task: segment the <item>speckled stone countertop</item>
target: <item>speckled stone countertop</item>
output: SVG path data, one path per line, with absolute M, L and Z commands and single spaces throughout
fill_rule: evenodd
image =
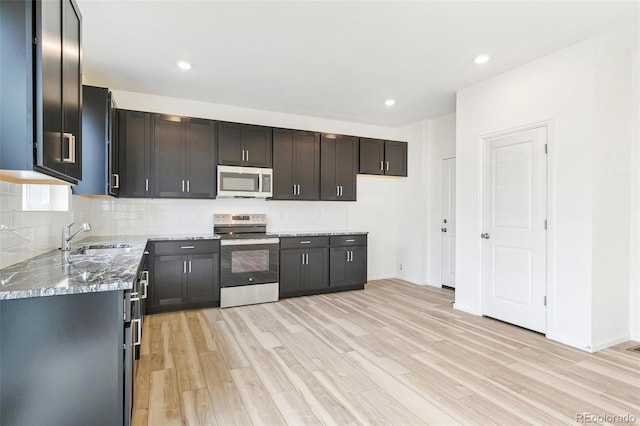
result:
M 131 289 L 144 253 L 147 241 L 211 239 L 219 239 L 214 234 L 185 236 L 177 235 L 98 237 L 88 237 L 71 245 L 71 250 L 67 252 L 53 250 L 0 270 L 0 300 L 16 299 L 60 295 L 122 290 Z M 116 250 L 112 253 L 84 255 L 78 252 L 84 247 L 97 244 L 108 245 L 125 244 L 130 245 L 129 251 Z
M 350 235 L 367 235 L 369 232 L 353 231 L 313 231 L 309 232 L 303 231 L 297 231 L 293 232 L 278 232 L 272 233 L 284 238 L 287 237 L 301 237 L 324 236 Z

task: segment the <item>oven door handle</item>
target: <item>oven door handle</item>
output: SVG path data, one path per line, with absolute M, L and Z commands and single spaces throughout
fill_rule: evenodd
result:
M 262 239 L 239 239 L 221 240 L 221 246 L 232 246 L 253 245 L 260 245 L 275 244 L 279 244 L 279 238 L 266 238 Z

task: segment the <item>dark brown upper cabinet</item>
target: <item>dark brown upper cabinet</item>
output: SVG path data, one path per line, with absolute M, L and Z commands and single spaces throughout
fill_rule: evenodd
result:
M 154 196 L 161 198 L 213 198 L 215 194 L 215 122 L 202 119 L 155 114 L 153 122 L 154 134 L 154 182 L 155 187 Z
M 120 183 L 119 196 L 133 198 L 150 198 L 153 194 L 153 180 L 152 176 L 153 170 L 153 142 L 152 113 L 124 110 L 118 110 L 118 135 Z
M 359 169 L 360 173 L 365 174 L 399 176 L 407 176 L 407 143 L 405 142 L 378 140 L 378 139 L 360 138 L 360 164 Z
M 272 129 L 268 127 L 226 122 L 220 122 L 218 133 L 218 164 L 223 165 L 272 168 Z
M 118 182 L 119 178 L 114 176 L 117 172 L 113 171 L 114 162 L 111 156 L 114 150 L 114 146 L 112 126 L 113 103 L 111 92 L 107 88 L 83 85 L 83 102 L 82 125 L 83 146 L 82 150 L 83 178 L 78 184 L 73 187 L 73 193 L 79 195 L 114 195 L 112 191 L 117 191 Z
M 321 200 L 356 201 L 356 175 L 358 172 L 358 138 L 351 136 L 324 134 L 321 137 L 320 149 L 321 155 Z
M 318 133 L 305 131 L 278 129 L 273 129 L 273 176 L 274 182 L 272 199 L 287 200 L 318 200 L 320 188 L 320 137 Z
M 0 170 L 34 170 L 76 184 L 82 177 L 82 137 L 81 133 L 82 87 L 80 46 L 81 42 L 81 15 L 75 0 L 52 0 L 48 1 L 0 1 L 0 26 L 2 33 L 0 40 L 0 61 L 3 65 L 0 75 L 0 108 L 2 112 L 0 119 L 3 137 L 0 143 Z

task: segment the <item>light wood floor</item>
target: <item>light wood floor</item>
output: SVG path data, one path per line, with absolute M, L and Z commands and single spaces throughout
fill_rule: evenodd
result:
M 147 317 L 136 382 L 134 425 L 310 425 L 385 424 L 390 425 L 447 424 L 575 424 L 577 413 L 589 412 L 595 415 L 634 415 L 640 424 L 640 353 L 626 350 L 634 341 L 592 355 L 555 343 L 540 335 L 490 319 L 469 315 L 452 309 L 453 291 L 416 286 L 397 280 L 382 280 L 367 283 L 366 290 L 283 300 L 276 303 L 234 308 L 199 310 Z

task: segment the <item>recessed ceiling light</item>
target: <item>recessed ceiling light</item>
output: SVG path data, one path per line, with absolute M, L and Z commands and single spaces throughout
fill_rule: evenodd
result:
M 479 55 L 474 58 L 474 62 L 477 64 L 483 64 L 487 63 L 490 59 L 490 56 L 485 54 L 481 54 L 483 55 Z
M 178 61 L 177 64 L 178 67 L 183 70 L 190 70 L 192 66 L 191 65 L 189 62 L 185 61 Z
M 384 102 L 386 106 L 391 106 L 395 105 L 395 103 L 396 101 L 392 99 L 386 99 L 388 100 L 384 100 L 386 101 Z

